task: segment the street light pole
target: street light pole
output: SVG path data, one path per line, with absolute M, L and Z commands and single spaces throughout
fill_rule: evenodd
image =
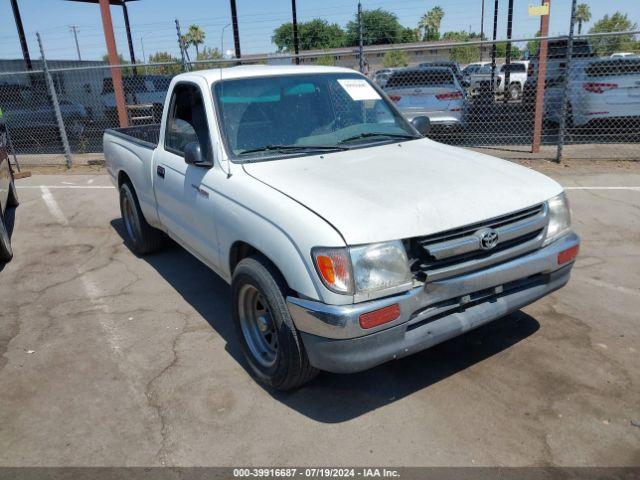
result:
M 18 7 L 17 0 L 11 0 L 11 4 L 17 30 L 18 30 L 19 39 L 24 60 L 27 70 L 32 70 L 32 64 L 26 40 L 20 12 Z

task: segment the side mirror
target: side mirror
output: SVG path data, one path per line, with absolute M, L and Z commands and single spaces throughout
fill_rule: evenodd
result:
M 211 162 L 205 159 L 202 153 L 201 147 L 199 142 L 188 142 L 184 148 L 184 153 L 185 163 L 196 166 L 205 166 L 207 167 L 212 166 Z
M 417 116 L 412 119 L 411 122 L 413 126 L 419 133 L 423 135 L 427 135 L 431 128 L 431 124 L 429 118 L 426 116 Z

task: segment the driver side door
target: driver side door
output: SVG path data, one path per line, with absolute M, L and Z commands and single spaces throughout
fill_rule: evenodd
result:
M 206 178 L 215 174 L 213 166 L 213 152 L 202 87 L 195 83 L 183 81 L 175 85 L 170 100 L 165 124 L 164 139 L 159 146 L 154 157 L 154 187 L 159 218 L 170 234 L 184 246 L 212 266 L 218 264 L 218 246 L 214 216 L 206 214 L 207 207 L 213 200 L 210 194 L 203 186 L 206 182 Z M 185 160 L 185 147 L 192 142 L 199 143 L 205 165 L 188 164 Z

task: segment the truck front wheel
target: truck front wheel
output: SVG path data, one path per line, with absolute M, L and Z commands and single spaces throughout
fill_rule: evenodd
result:
M 318 370 L 311 366 L 302 341 L 293 323 L 286 304 L 287 285 L 279 271 L 264 256 L 258 255 L 241 260 L 235 269 L 232 282 L 233 316 L 237 334 L 245 357 L 249 365 L 251 373 L 262 383 L 279 390 L 290 390 L 310 381 L 317 375 Z
M 147 222 L 140 208 L 138 200 L 132 187 L 128 182 L 124 182 L 120 187 L 120 204 L 121 214 L 125 225 L 126 233 L 132 249 L 137 255 L 145 255 L 153 252 L 161 248 L 164 238 L 161 231 L 150 226 Z

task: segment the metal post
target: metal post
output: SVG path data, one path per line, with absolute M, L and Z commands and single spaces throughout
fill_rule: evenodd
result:
M 485 5 L 485 0 L 482 0 L 481 21 L 480 36 L 480 40 L 483 41 L 484 39 L 484 25 Z M 483 45 L 480 45 L 480 61 L 483 61 Z
M 563 149 L 565 140 L 566 128 L 566 119 L 569 101 L 571 65 L 573 54 L 573 44 L 575 17 L 577 4 L 577 0 L 572 0 L 571 21 L 569 31 L 569 37 L 567 43 L 567 51 L 565 65 L 565 70 L 563 80 L 563 89 L 560 120 L 559 123 L 558 141 L 556 162 L 560 163 L 562 159 Z
M 499 4 L 499 0 L 495 0 L 494 8 L 493 31 L 492 57 L 492 61 L 491 63 L 492 67 L 491 72 L 491 83 L 490 87 L 492 93 L 495 87 L 495 77 L 496 65 L 497 45 L 496 47 L 497 31 L 498 14 Z
M 359 69 L 361 73 L 364 73 L 364 62 L 363 39 L 363 23 L 362 6 L 360 2 L 358 4 L 358 22 L 359 46 L 358 51 L 359 49 Z
M 546 79 L 548 44 L 547 36 L 548 38 L 550 10 L 548 15 L 541 16 L 541 22 L 540 31 L 543 38 L 541 41 L 538 54 L 538 70 L 536 84 L 536 98 L 534 118 L 534 127 L 532 147 L 532 153 L 536 153 L 540 151 L 540 147 L 542 131 L 542 125 L 544 110 L 544 100 Z M 542 4 L 548 3 L 551 9 L 551 0 L 542 0 Z
M 81 54 L 79 46 L 78 38 L 77 33 L 78 35 L 78 25 L 70 25 L 69 27 L 72 32 L 73 33 L 77 51 L 78 59 L 79 61 L 83 60 L 81 58 Z
M 16 25 L 18 31 L 19 39 L 24 60 L 27 70 L 32 70 L 32 64 L 25 36 L 22 22 L 20 12 L 18 7 L 17 0 L 11 0 L 11 4 Z
M 71 153 L 64 123 L 60 109 L 58 98 L 54 83 L 49 71 L 40 35 L 37 31 L 36 35 L 42 59 L 44 73 L 46 82 L 48 86 L 53 105 L 57 123 L 65 154 L 67 168 L 71 168 L 72 164 Z
M 176 17 L 175 22 L 177 35 L 178 43 L 181 55 L 182 72 L 187 70 L 185 54 L 180 27 L 180 25 L 178 20 Z
M 119 123 L 121 127 L 127 127 L 129 123 L 127 114 L 125 97 L 122 79 L 122 73 L 120 67 L 120 63 L 115 42 L 115 38 L 110 10 L 109 0 L 99 0 L 100 4 L 101 16 L 107 49 L 114 92 Z
M 296 4 L 296 0 L 292 0 L 292 18 L 293 40 L 294 52 L 296 56 L 295 59 L 295 63 L 299 66 L 300 60 L 298 56 L 299 52 L 299 45 L 298 30 L 297 19 Z
M 507 35 L 508 42 L 506 43 L 505 74 L 504 95 L 505 101 L 508 101 L 510 97 L 509 87 L 510 85 L 510 75 L 511 53 L 512 47 L 511 40 L 512 36 L 513 14 L 513 0 L 509 0 L 508 3 Z
M 137 76 L 137 67 L 135 66 L 136 62 L 132 38 L 127 6 L 126 5 L 126 0 L 123 0 L 121 5 L 122 5 L 124 19 L 130 57 L 130 60 L 133 65 L 132 70 L 133 74 Z
M 236 0 L 230 0 L 231 11 L 233 30 L 234 43 L 235 55 L 237 59 L 241 59 L 241 52 L 239 35 L 238 22 L 237 10 L 236 5 Z

